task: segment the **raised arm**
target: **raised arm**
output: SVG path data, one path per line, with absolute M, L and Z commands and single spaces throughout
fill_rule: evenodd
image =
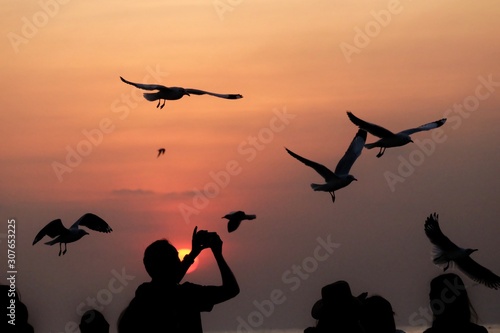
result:
M 222 254 L 222 245 L 223 243 L 219 236 L 215 233 L 213 233 L 209 246 L 212 251 L 220 272 L 222 281 L 222 286 L 219 287 L 217 299 L 216 303 L 223 302 L 234 297 L 239 294 L 240 290 L 238 283 L 234 275 Z

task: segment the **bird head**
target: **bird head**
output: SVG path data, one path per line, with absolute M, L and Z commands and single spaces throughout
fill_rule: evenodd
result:
M 466 254 L 469 255 L 476 251 L 478 251 L 478 249 L 466 249 Z

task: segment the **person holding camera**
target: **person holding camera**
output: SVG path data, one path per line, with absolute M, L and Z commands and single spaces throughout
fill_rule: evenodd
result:
M 128 306 L 121 314 L 118 323 L 118 333 L 154 332 L 180 332 L 199 333 L 203 332 L 200 312 L 211 311 L 214 305 L 228 300 L 238 295 L 240 290 L 236 279 L 222 254 L 222 241 L 217 233 L 204 230 L 197 231 L 196 227 L 193 232 L 191 252 L 180 261 L 177 249 L 165 239 L 158 240 L 149 245 L 145 251 L 143 261 L 146 270 L 151 278 L 151 282 L 145 282 L 138 287 L 134 297 Z M 205 248 L 211 249 L 219 269 L 222 281 L 222 285 L 201 285 L 188 282 L 179 283 L 198 254 Z

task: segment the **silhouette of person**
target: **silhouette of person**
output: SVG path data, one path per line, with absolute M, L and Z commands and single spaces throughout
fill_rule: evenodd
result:
M 2 332 L 15 333 L 34 333 L 34 327 L 28 323 L 28 310 L 26 305 L 21 301 L 19 296 L 17 290 L 12 290 L 9 286 L 5 285 L 0 285 L 0 292 L 3 298 L 2 303 L 2 308 L 6 310 L 6 315 L 2 320 Z M 12 316 L 8 315 L 12 314 Z
M 382 296 L 374 295 L 366 298 L 363 302 L 361 310 L 361 325 L 366 333 L 403 333 L 405 331 L 397 330 L 394 318 L 394 313 L 390 302 Z
M 106 320 L 102 313 L 94 309 L 92 309 L 85 312 L 82 316 L 79 326 L 81 333 L 109 333 L 109 324 Z
M 222 240 L 215 232 L 199 231 L 195 228 L 193 232 L 191 252 L 180 261 L 176 248 L 165 239 L 158 240 L 149 245 L 145 251 L 143 261 L 146 270 L 151 278 L 151 282 L 145 282 L 138 287 L 134 298 L 120 316 L 118 326 L 118 333 L 157 332 L 176 332 L 199 333 L 203 332 L 201 318 L 201 312 L 210 312 L 214 305 L 228 300 L 236 296 L 240 290 L 236 280 L 222 253 Z M 188 282 L 179 284 L 187 270 L 199 253 L 206 248 L 210 248 L 218 266 L 222 281 L 222 285 L 200 285 Z
M 364 333 L 359 321 L 361 303 L 358 298 L 353 296 L 349 284 L 345 281 L 341 280 L 325 286 L 321 290 L 322 298 L 315 303 L 311 311 L 312 317 L 317 320 L 316 326 L 307 328 L 303 331 L 306 333 L 341 332 L 358 333 Z M 367 294 L 361 294 L 360 299 Z
M 479 333 L 484 333 L 488 332 L 486 328 L 474 323 L 477 319 L 477 315 L 470 301 L 464 284 L 461 278 L 457 275 L 453 273 L 446 273 L 433 278 L 430 284 L 430 291 L 429 296 L 431 309 L 433 314 L 433 319 L 432 326 L 423 332 L 426 333 L 446 333 L 450 332 Z

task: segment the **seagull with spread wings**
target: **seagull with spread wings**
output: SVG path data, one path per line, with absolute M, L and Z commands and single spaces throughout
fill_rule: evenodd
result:
M 444 272 L 448 269 L 451 263 L 455 263 L 459 269 L 473 280 L 477 282 L 485 285 L 490 288 L 497 289 L 500 287 L 500 276 L 498 276 L 488 269 L 482 266 L 472 259 L 470 255 L 478 249 L 462 248 L 453 243 L 448 237 L 444 235 L 440 228 L 438 221 L 438 215 L 435 213 L 426 218 L 424 227 L 425 233 L 434 246 L 434 250 L 433 263 L 439 266 L 444 266 Z
M 164 106 L 166 100 L 177 100 L 181 98 L 185 95 L 190 96 L 191 94 L 196 95 L 203 95 L 205 94 L 221 98 L 228 99 L 239 99 L 243 97 L 241 94 L 222 94 L 205 91 L 197 89 L 177 87 L 166 87 L 162 85 L 154 84 L 144 84 L 131 82 L 127 80 L 122 77 L 119 78 L 124 82 L 131 85 L 137 88 L 150 91 L 155 90 L 159 91 L 152 93 L 144 93 L 143 95 L 146 100 L 150 101 L 154 101 L 158 100 L 158 103 L 156 107 L 162 109 Z M 164 103 L 160 105 L 162 99 Z
M 241 211 L 233 211 L 221 217 L 228 219 L 228 223 L 227 228 L 228 232 L 232 232 L 236 230 L 240 225 L 243 220 L 254 220 L 257 216 L 253 214 L 246 214 L 245 212 Z
M 286 148 L 286 151 L 292 156 L 306 165 L 312 168 L 325 179 L 325 184 L 311 184 L 311 188 L 315 191 L 320 191 L 329 192 L 332 198 L 332 202 L 335 202 L 335 191 L 347 186 L 353 181 L 358 180 L 352 175 L 349 172 L 354 163 L 361 153 L 366 140 L 367 133 L 364 129 L 359 129 L 344 155 L 338 163 L 334 172 L 323 165 L 300 156 Z
M 86 213 L 75 222 L 69 229 L 65 227 L 60 219 L 53 220 L 40 230 L 33 242 L 33 246 L 45 236 L 48 236 L 55 239 L 44 244 L 53 245 L 59 243 L 60 250 L 59 252 L 59 256 L 66 253 L 67 249 L 67 243 L 73 243 L 89 233 L 83 229 L 80 229 L 79 226 L 84 226 L 90 229 L 104 233 L 108 233 L 112 231 L 110 227 L 103 219 L 96 215 L 91 213 Z M 64 251 L 62 251 L 62 244 L 64 244 Z
M 377 142 L 369 143 L 364 145 L 368 150 L 379 146 L 380 150 L 376 156 L 380 157 L 385 153 L 386 148 L 402 146 L 412 142 L 410 135 L 417 132 L 430 130 L 441 126 L 446 122 L 446 118 L 422 125 L 418 127 L 409 129 L 396 133 L 394 133 L 378 125 L 367 122 L 355 116 L 350 112 L 348 110 L 347 114 L 349 118 L 355 125 L 371 134 L 380 138 Z

